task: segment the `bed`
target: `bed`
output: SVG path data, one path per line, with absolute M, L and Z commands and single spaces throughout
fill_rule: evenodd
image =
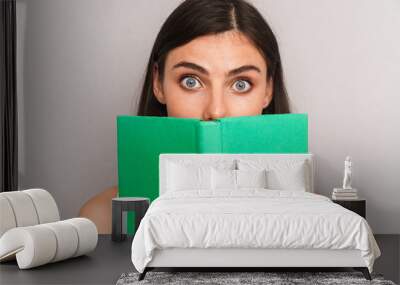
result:
M 375 259 L 380 256 L 380 251 L 369 226 L 365 219 L 333 202 L 327 197 L 315 193 L 314 186 L 315 161 L 312 154 L 161 154 L 159 161 L 159 184 L 160 196 L 154 200 L 140 224 L 133 239 L 131 256 L 133 264 L 140 274 L 139 280 L 143 279 L 149 270 L 160 267 L 166 268 L 179 267 L 222 267 L 236 268 L 242 271 L 246 268 L 263 267 L 350 267 L 362 271 L 366 279 L 371 279 L 370 274 Z

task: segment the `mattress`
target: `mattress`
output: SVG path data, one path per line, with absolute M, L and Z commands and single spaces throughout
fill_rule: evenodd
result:
M 225 190 L 221 189 L 216 192 L 211 191 L 189 190 L 165 193 L 153 201 L 139 226 L 132 243 L 131 259 L 137 271 L 142 272 L 146 266 L 153 258 L 155 250 L 173 248 L 199 248 L 203 249 L 212 248 L 297 249 L 340 249 L 359 250 L 366 266 L 372 272 L 374 260 L 381 254 L 368 223 L 365 219 L 333 202 L 327 197 L 313 193 L 299 191 L 254 189 L 249 188 L 238 191 Z

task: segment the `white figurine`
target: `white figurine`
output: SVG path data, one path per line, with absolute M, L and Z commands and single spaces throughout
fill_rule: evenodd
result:
M 344 170 L 343 187 L 343 189 L 352 189 L 351 185 L 352 179 L 352 166 L 351 157 L 349 156 L 347 156 L 344 165 L 345 165 Z

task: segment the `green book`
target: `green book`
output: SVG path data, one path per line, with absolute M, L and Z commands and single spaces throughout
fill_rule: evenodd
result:
M 148 197 L 151 201 L 158 197 L 159 185 L 158 181 L 159 171 L 159 153 L 308 153 L 308 119 L 307 114 L 274 114 L 270 115 L 227 117 L 212 121 L 203 121 L 199 119 L 151 116 L 139 116 L 121 115 L 117 116 L 118 189 L 120 197 Z M 132 213 L 128 217 L 128 233 L 132 233 Z

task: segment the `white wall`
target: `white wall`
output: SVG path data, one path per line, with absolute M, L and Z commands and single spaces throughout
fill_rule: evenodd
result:
M 115 122 L 116 115 L 134 113 L 147 62 L 153 42 L 162 23 L 181 0 L 160 1 L 156 0 L 114 0 L 17 0 L 18 26 L 18 80 L 20 123 L 20 174 L 21 188 L 42 187 L 51 191 L 59 204 L 63 218 L 76 216 L 83 202 L 95 194 L 117 183 L 116 141 Z M 330 195 L 332 188 L 342 184 L 344 158 L 348 154 L 354 158 L 354 184 L 367 199 L 367 218 L 376 233 L 400 233 L 399 144 L 400 106 L 400 2 L 395 0 L 376 1 L 370 0 L 344 0 L 328 1 L 312 0 L 294 1 L 252 0 L 256 7 L 263 13 L 275 32 L 280 46 L 288 90 L 295 112 L 309 113 L 309 151 L 316 154 L 318 166 L 316 186 L 320 193 Z

